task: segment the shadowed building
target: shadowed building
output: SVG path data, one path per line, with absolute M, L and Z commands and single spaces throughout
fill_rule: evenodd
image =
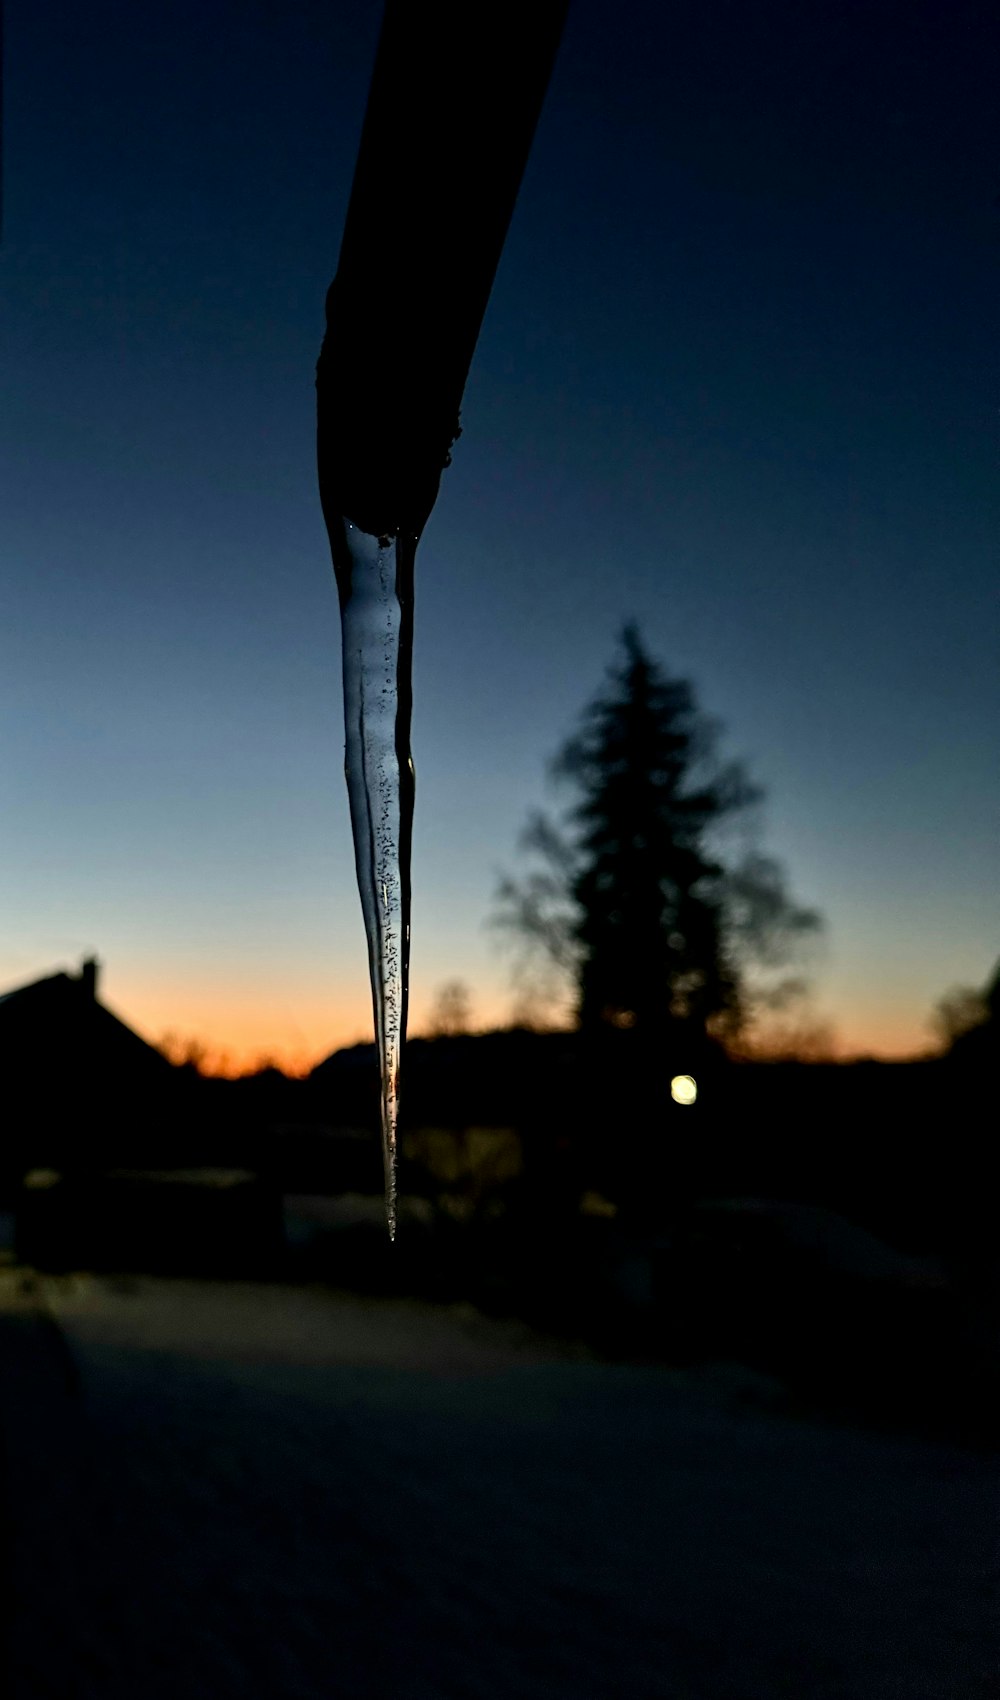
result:
M 1 1163 L 4 1179 L 16 1178 L 30 1167 L 101 1166 L 123 1147 L 144 1143 L 143 1133 L 167 1119 L 173 1100 L 174 1072 L 167 1060 L 98 1000 L 98 961 L 85 959 L 78 973 L 58 972 L 0 995 L 0 1064 L 5 1110 Z
M 16 1241 L 19 1258 L 43 1268 L 149 1269 L 183 1273 L 257 1271 L 275 1256 L 280 1240 L 280 1211 L 276 1194 L 251 1169 L 212 1166 L 211 1104 L 200 1104 L 200 1081 L 187 1078 L 97 999 L 98 962 L 89 958 L 75 975 L 60 971 L 0 997 L 0 1054 L 7 1110 L 1 1176 L 16 1210 Z

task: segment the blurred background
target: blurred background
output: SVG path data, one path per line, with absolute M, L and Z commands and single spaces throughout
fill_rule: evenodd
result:
M 766 843 L 828 925 L 812 997 L 835 1056 L 909 1057 L 929 1049 L 933 1006 L 952 985 L 983 986 L 995 962 L 997 680 L 991 546 L 993 249 L 988 17 L 979 6 L 853 7 L 641 7 L 626 29 L 611 9 L 582 0 L 572 9 L 465 395 L 463 434 L 421 547 L 416 619 L 414 749 L 418 777 L 411 1031 L 425 1031 L 441 984 L 463 979 L 475 1029 L 507 1024 L 514 1014 L 508 966 L 485 923 L 526 813 L 547 803 L 546 766 L 600 682 L 626 620 L 670 674 L 686 677 L 766 794 Z M 96 952 L 105 961 L 105 997 L 148 1040 L 197 1040 L 227 1073 L 269 1056 L 296 1073 L 371 1033 L 367 974 L 343 783 L 338 614 L 315 482 L 313 378 L 376 45 L 379 6 L 176 5 L 153 18 L 110 1 L 87 14 L 49 0 L 8 19 L 4 252 L 4 867 L 0 985 L 11 986 Z
M 1000 1273 L 989 1170 L 998 1022 L 996 648 L 992 376 L 995 23 L 981 6 L 675 4 L 622 11 L 575 0 L 465 394 L 462 435 L 418 553 L 411 1031 L 403 1066 L 399 1235 L 386 1236 L 367 964 L 343 778 L 338 609 L 314 473 L 314 377 L 382 8 L 178 1 L 165 11 L 43 0 L 8 16 L 2 300 L 7 402 L 0 419 L 4 568 L 0 1057 L 7 1089 L 0 1155 L 0 1352 L 9 1666 L 18 1694 L 545 1694 L 889 1696 L 973 1695 L 994 1653 L 987 1552 L 1000 1396 Z

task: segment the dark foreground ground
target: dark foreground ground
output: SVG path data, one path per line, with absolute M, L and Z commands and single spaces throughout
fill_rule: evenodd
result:
M 40 1280 L 26 1293 L 22 1270 L 0 1276 L 0 1418 L 3 1441 L 7 1692 L 13 1700 L 331 1700 L 597 1700 L 979 1700 L 998 1691 L 1000 1624 L 995 1556 L 1000 1494 L 995 1456 L 793 1420 L 767 1409 L 770 1387 L 743 1374 L 603 1364 L 463 1310 L 342 1297 L 313 1288 L 76 1276 Z

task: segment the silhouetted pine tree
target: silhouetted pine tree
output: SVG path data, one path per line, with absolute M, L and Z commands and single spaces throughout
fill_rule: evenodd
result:
M 524 844 L 542 857 L 542 867 L 524 882 L 504 881 L 498 920 L 525 943 L 540 945 L 548 959 L 573 977 L 578 1024 L 584 1031 L 616 1027 L 660 1037 L 672 1023 L 701 1034 L 735 1032 L 748 1012 L 747 966 L 754 961 L 772 969 L 788 958 L 798 937 L 819 928 L 818 916 L 789 902 L 779 864 L 761 855 L 747 855 L 734 867 L 726 867 L 712 848 L 713 832 L 725 818 L 746 809 L 761 797 L 738 763 L 724 765 L 717 759 L 715 726 L 698 710 L 690 683 L 667 677 L 645 651 L 634 625 L 622 632 L 623 659 L 611 674 L 610 690 L 596 697 L 584 712 L 579 733 L 562 749 L 554 773 L 578 792 L 561 832 L 540 816 L 530 825 Z M 768 994 L 773 1003 L 801 988 L 801 981 L 784 980 Z

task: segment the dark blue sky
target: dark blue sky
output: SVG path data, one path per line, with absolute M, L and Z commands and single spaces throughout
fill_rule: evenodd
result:
M 830 926 L 815 999 L 848 1050 L 920 1048 L 931 1003 L 952 981 L 982 982 L 1000 948 L 997 896 L 996 314 L 996 36 L 986 4 L 670 4 L 647 9 L 576 0 L 466 393 L 462 436 L 418 559 L 413 1027 L 443 978 L 465 976 L 482 1021 L 504 1013 L 507 969 L 483 924 L 527 808 L 545 799 L 544 766 L 610 661 L 616 630 L 631 616 L 669 669 L 688 673 L 768 793 L 765 840 Z M 309 1057 L 369 1030 L 367 979 L 342 776 L 337 607 L 315 484 L 313 376 L 371 71 L 381 7 L 248 0 L 146 7 L 14 0 L 8 11 L 0 484 L 3 553 L 0 976 L 4 985 L 94 948 L 107 960 L 107 997 L 146 1032 L 202 1032 L 217 1047 Z

